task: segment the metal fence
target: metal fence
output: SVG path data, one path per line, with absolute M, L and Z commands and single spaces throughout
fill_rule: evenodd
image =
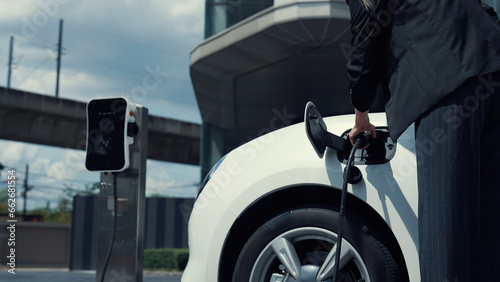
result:
M 187 233 L 187 221 L 195 200 L 191 198 L 146 198 L 146 216 L 144 242 L 144 248 L 188 248 Z M 97 245 L 97 236 L 98 196 L 78 196 L 74 198 L 74 210 L 72 223 L 71 240 L 71 256 L 69 267 L 72 270 L 90 270 L 96 269 Z
M 4 269 L 12 258 L 12 248 L 16 267 L 68 268 L 72 270 L 96 270 L 97 240 L 98 196 L 76 196 L 74 200 L 74 208 L 72 224 L 58 224 L 38 222 L 19 222 L 15 223 L 14 235 L 8 227 L 12 223 L 0 222 L 0 263 Z M 195 199 L 171 198 L 147 198 L 146 203 L 146 215 L 144 248 L 187 248 L 187 221 Z M 9 239 L 12 235 L 15 239 L 15 245 L 9 244 Z

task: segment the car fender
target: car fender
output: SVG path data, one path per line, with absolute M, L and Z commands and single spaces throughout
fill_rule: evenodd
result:
M 218 205 L 220 218 L 212 236 L 217 236 L 210 243 L 215 252 L 223 248 L 224 240 L 236 218 L 243 213 L 245 209 L 263 197 L 285 187 L 295 186 L 299 184 L 310 184 L 341 188 L 343 180 L 342 172 L 345 166 L 338 161 L 336 151 L 328 148 L 324 157 L 320 159 L 309 142 L 304 129 L 304 124 L 300 123 L 266 134 L 243 145 L 229 153 L 201 193 L 192 212 L 199 212 L 212 205 Z M 390 163 L 379 165 L 358 165 L 363 175 L 363 181 L 354 185 L 349 185 L 348 192 L 367 203 L 390 227 L 400 246 L 408 269 L 411 282 L 419 280 L 417 215 L 417 202 L 418 196 L 413 128 L 409 128 L 398 140 L 396 155 Z M 354 119 L 353 115 L 324 118 L 329 131 L 337 135 L 352 127 Z M 370 114 L 371 122 L 377 126 L 385 126 L 385 114 Z M 210 268 L 215 267 L 211 261 Z M 196 223 L 190 223 L 190 228 Z

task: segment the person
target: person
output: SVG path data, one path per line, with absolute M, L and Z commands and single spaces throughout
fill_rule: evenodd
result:
M 500 0 L 483 0 L 483 2 L 492 7 L 496 12 L 499 17 L 500 15 L 499 16 L 500 11 Z M 499 18 L 500 20 L 500 17 Z
M 355 123 L 349 138 L 366 131 L 376 138 L 375 127 L 370 121 L 368 113 L 376 95 L 382 95 L 386 100 L 385 106 L 388 126 L 392 138 L 396 139 L 414 122 L 419 196 L 418 203 L 419 257 L 421 281 L 488 281 L 498 279 L 500 272 L 498 265 L 500 258 L 500 207 L 497 203 L 500 199 L 500 156 L 500 23 L 493 9 L 476 0 L 347 0 L 351 14 L 352 50 L 347 68 L 351 101 L 355 109 Z

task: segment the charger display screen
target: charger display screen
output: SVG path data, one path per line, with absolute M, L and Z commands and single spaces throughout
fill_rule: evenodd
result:
M 90 101 L 87 107 L 87 147 L 86 166 L 89 171 L 116 171 L 124 168 L 126 161 L 125 142 L 126 134 L 125 121 L 127 109 L 127 101 L 122 98 L 115 98 L 111 99 L 102 99 Z

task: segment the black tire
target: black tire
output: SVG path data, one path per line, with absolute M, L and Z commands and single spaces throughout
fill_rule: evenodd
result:
M 319 268 L 324 262 L 329 251 L 335 244 L 336 236 L 340 220 L 339 212 L 320 208 L 303 208 L 285 212 L 268 221 L 253 233 L 239 254 L 233 274 L 233 282 L 270 282 L 272 277 L 281 277 L 277 281 L 288 275 L 282 270 L 285 268 L 271 248 L 279 240 L 287 239 L 292 245 L 299 262 L 304 276 L 311 275 L 306 273 L 311 269 L 317 273 Z M 338 281 L 359 281 L 386 282 L 397 281 L 398 273 L 397 265 L 389 251 L 382 243 L 384 238 L 377 238 L 377 231 L 362 223 L 357 217 L 346 214 L 343 231 L 342 251 L 348 248 L 355 254 L 353 258 L 346 259 L 347 263 L 339 271 Z M 315 281 L 302 277 L 299 281 Z M 332 281 L 334 277 L 327 277 L 324 281 Z M 286 281 L 298 281 L 290 278 Z

